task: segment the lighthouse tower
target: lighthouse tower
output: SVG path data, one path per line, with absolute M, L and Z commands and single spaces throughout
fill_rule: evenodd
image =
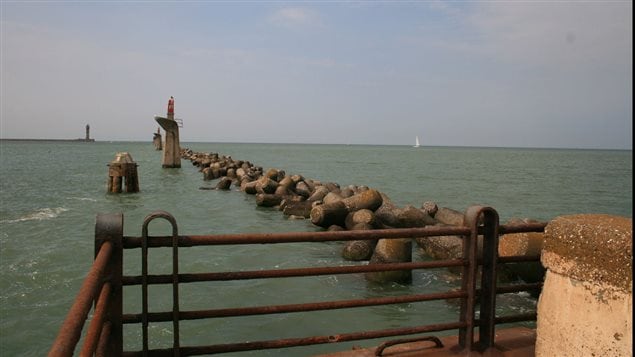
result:
M 165 144 L 163 150 L 162 168 L 181 168 L 180 155 L 179 128 L 181 122 L 183 121 L 174 118 L 174 97 L 169 98 L 167 112 L 167 117 L 155 116 L 155 119 L 165 131 Z

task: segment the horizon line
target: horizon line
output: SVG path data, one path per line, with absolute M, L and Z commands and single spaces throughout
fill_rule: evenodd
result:
M 458 145 L 421 145 L 418 149 L 427 148 L 476 148 L 521 149 L 527 149 L 582 150 L 604 150 L 627 151 L 632 151 L 632 148 L 608 148 L 586 147 L 551 147 L 547 146 L 543 147 L 531 146 L 502 146 Z M 355 146 L 383 146 L 406 147 L 413 147 L 409 144 L 371 144 L 349 143 L 305 143 L 283 142 L 244 142 L 222 141 L 181 141 L 181 143 L 221 144 L 247 144 L 251 145 L 255 144 L 276 145 L 332 145 Z M 53 142 L 57 141 L 64 142 L 87 142 L 84 138 L 70 139 L 40 138 L 0 138 L 0 141 L 38 141 L 42 142 L 49 141 Z M 113 140 L 98 140 L 91 137 L 88 142 L 97 143 L 132 142 L 145 142 L 152 143 L 152 141 L 140 140 L 125 140 L 121 139 Z

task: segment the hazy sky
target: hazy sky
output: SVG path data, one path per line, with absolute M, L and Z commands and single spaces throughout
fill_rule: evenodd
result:
M 365 2 L 306 1 L 300 2 L 266 1 L 221 2 L 217 1 L 55 1 L 19 2 L 1 1 L 1 138 L 82 138 L 87 123 L 95 140 L 150 140 L 158 127 L 153 115 L 165 115 L 167 99 L 174 95 L 176 117 L 184 120 L 180 141 L 375 144 L 412 145 L 417 134 L 424 145 L 601 148 L 632 149 L 632 29 L 632 1 L 419 1 Z

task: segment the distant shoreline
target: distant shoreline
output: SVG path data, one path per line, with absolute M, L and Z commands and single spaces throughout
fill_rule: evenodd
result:
M 513 147 L 491 146 L 470 146 L 456 145 L 452 146 L 444 145 L 425 145 L 412 150 L 419 150 L 423 152 L 427 149 L 438 148 L 463 149 L 503 149 L 526 150 L 557 150 L 590 151 L 616 151 L 633 152 L 632 148 L 586 148 L 582 147 L 578 148 L 556 147 Z M 331 143 L 295 143 L 291 142 L 283 143 L 261 142 L 244 142 L 218 141 L 185 141 L 181 140 L 181 147 L 203 144 L 205 145 L 214 144 L 269 145 L 322 145 L 351 146 L 355 147 L 364 146 L 399 147 L 413 147 L 409 144 L 398 145 L 394 144 L 363 144 L 357 143 L 353 144 Z M 70 142 L 87 142 L 85 139 L 36 139 L 4 138 L 0 138 L 0 142 Z M 152 144 L 152 140 L 102 140 L 96 141 L 90 138 L 88 142 L 108 143 L 148 143 Z
M 27 139 L 6 138 L 0 138 L 0 141 L 31 141 L 52 142 L 95 142 L 95 139 L 80 139 L 82 138 L 74 139 L 33 139 L 25 138 Z

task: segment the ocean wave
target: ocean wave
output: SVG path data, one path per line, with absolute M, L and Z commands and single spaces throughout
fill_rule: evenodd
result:
M 97 199 L 90 198 L 86 197 L 69 197 L 66 199 L 73 200 L 88 201 L 93 202 L 97 202 Z
M 16 219 L 10 220 L 4 220 L 0 221 L 0 223 L 14 223 L 27 221 L 38 220 L 45 220 L 52 219 L 58 217 L 62 213 L 69 210 L 69 209 L 61 207 L 55 208 L 45 208 L 39 209 L 34 212 L 29 213 L 20 217 Z

